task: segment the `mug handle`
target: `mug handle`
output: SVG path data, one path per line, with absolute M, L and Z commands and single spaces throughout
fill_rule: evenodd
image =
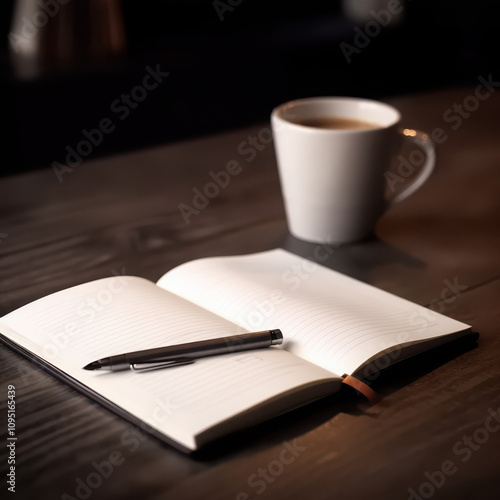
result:
M 428 134 L 424 132 L 406 128 L 399 131 L 405 138 L 413 142 L 422 149 L 426 156 L 425 162 L 423 164 L 419 173 L 411 182 L 408 186 L 391 199 L 387 199 L 390 207 L 402 201 L 415 192 L 426 182 L 434 170 L 436 159 L 436 154 L 434 145 Z

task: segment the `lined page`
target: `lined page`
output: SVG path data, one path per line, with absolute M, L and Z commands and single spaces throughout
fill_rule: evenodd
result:
M 273 348 L 202 359 L 191 365 L 142 373 L 128 372 L 91 372 L 82 369 L 84 365 L 99 358 L 131 351 L 236 334 L 244 331 L 233 323 L 201 308 L 141 278 L 131 277 L 117 277 L 95 281 L 56 293 L 25 306 L 3 317 L 0 326 L 0 333 L 39 356 L 168 436 L 191 449 L 197 448 L 196 436 L 213 426 L 284 392 L 331 378 L 331 374 L 291 354 Z
M 281 328 L 285 339 L 284 348 L 337 374 L 352 373 L 367 361 L 384 352 L 420 342 L 435 337 L 465 330 L 469 326 L 413 303 L 294 255 L 284 250 L 278 249 L 248 256 L 220 257 L 198 260 L 179 266 L 162 277 L 158 284 L 246 328 L 258 329 Z M 196 283 L 197 287 L 190 287 L 189 283 Z

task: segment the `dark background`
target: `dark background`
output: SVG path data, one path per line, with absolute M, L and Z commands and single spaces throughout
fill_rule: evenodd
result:
M 9 35 L 14 2 L 4 0 L 1 5 L 0 88 L 3 102 L 2 173 L 7 174 L 51 165 L 54 160 L 64 164 L 68 145 L 74 147 L 83 139 L 82 130 L 95 128 L 103 118 L 110 117 L 117 127 L 89 154 L 90 158 L 214 132 L 267 120 L 272 107 L 291 98 L 314 95 L 352 95 L 376 98 L 443 87 L 474 84 L 479 76 L 498 75 L 499 57 L 497 1 L 458 2 L 449 0 L 407 0 L 404 20 L 396 26 L 385 28 L 347 62 L 340 46 L 343 41 L 355 46 L 356 23 L 345 15 L 338 1 L 324 2 L 313 0 L 298 2 L 261 0 L 220 0 L 230 7 L 220 18 L 212 0 L 178 1 L 122 0 L 127 46 L 123 58 L 101 65 L 64 68 L 27 79 L 16 76 L 9 58 Z M 110 109 L 112 102 L 142 82 L 147 66 L 158 67 L 170 75 L 122 120 Z M 358 22 L 359 29 L 365 32 L 366 22 Z

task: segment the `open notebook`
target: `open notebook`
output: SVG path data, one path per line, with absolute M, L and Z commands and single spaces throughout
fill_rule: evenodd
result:
M 115 276 L 76 286 L 47 296 L 20 308 L 0 319 L 0 339 L 22 353 L 35 358 L 53 373 L 160 438 L 185 450 L 195 450 L 217 437 L 262 421 L 326 395 L 338 391 L 344 374 L 366 377 L 376 370 L 469 332 L 469 326 L 280 249 L 250 255 L 201 259 L 184 264 L 166 273 L 156 284 L 139 277 Z M 199 359 L 194 364 L 142 373 L 130 372 L 93 372 L 82 369 L 88 362 L 115 354 L 272 328 L 282 329 L 284 340 L 283 346 Z

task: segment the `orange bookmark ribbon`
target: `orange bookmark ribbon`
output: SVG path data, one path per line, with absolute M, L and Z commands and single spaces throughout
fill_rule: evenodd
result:
M 358 391 L 366 397 L 370 402 L 373 406 L 374 405 L 381 400 L 380 396 L 366 384 L 360 380 L 350 375 L 344 375 L 342 383 L 343 383 L 353 388 Z

